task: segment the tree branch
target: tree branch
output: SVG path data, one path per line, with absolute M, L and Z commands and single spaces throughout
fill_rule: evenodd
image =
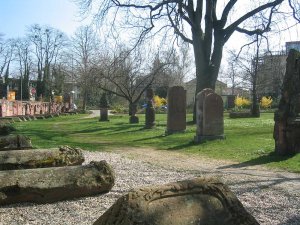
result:
M 171 25 L 171 26 L 174 30 L 176 34 L 180 36 L 183 40 L 191 44 L 193 43 L 193 41 L 187 37 L 180 31 L 178 27 L 174 22 L 170 15 L 171 14 L 169 10 L 169 8 L 167 5 L 167 9 L 168 13 L 167 13 L 169 21 L 170 21 Z
M 298 15 L 297 12 L 296 7 L 292 4 L 292 0 L 288 0 L 290 7 L 292 8 L 294 20 L 295 18 L 300 24 L 300 10 L 299 12 L 300 9 L 298 9 Z M 298 3 L 299 5 L 300 8 L 300 3 Z
M 275 0 L 275 1 L 268 3 L 265 4 L 260 6 L 253 10 L 247 13 L 243 16 L 241 17 L 233 23 L 227 27 L 224 31 L 225 35 L 225 40 L 228 40 L 229 38 L 235 30 L 239 30 L 241 29 L 237 27 L 246 20 L 253 16 L 257 13 L 269 8 L 273 8 L 272 9 L 283 2 L 285 0 Z

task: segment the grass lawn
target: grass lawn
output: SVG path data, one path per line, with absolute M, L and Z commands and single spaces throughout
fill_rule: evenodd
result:
M 294 156 L 284 157 L 274 155 L 274 141 L 272 136 L 274 124 L 273 119 L 273 113 L 262 113 L 260 118 L 230 119 L 225 113 L 225 140 L 210 141 L 202 144 L 194 144 L 193 140 L 195 133 L 195 125 L 188 125 L 185 133 L 176 134 L 165 136 L 166 122 L 167 118 L 165 114 L 156 115 L 156 122 L 157 126 L 153 129 L 144 129 L 144 116 L 139 114 L 140 124 L 128 124 L 128 115 L 118 115 L 110 116 L 110 122 L 98 122 L 98 118 L 83 118 L 87 115 L 78 115 L 54 118 L 52 119 L 31 121 L 20 123 L 16 123 L 17 132 L 29 136 L 32 140 L 33 145 L 37 148 L 43 148 L 56 147 L 60 145 L 64 145 L 77 146 L 87 150 L 98 151 L 108 151 L 114 148 L 129 147 L 148 147 L 165 150 L 174 151 L 179 151 L 191 154 L 201 155 L 219 159 L 229 159 L 237 162 L 255 165 L 263 164 L 275 168 L 284 169 L 296 172 L 300 172 L 300 153 Z M 192 115 L 188 115 L 187 121 L 191 121 Z

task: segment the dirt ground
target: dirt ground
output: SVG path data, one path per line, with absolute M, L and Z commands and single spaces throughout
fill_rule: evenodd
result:
M 178 152 L 174 152 L 170 151 L 139 148 L 126 148 L 122 149 L 116 149 L 114 152 L 133 159 L 145 162 L 168 169 L 172 169 L 180 171 L 189 171 L 197 173 L 201 175 L 210 176 L 217 176 L 226 183 L 230 183 L 231 180 L 248 180 L 246 181 L 255 183 L 255 186 L 263 188 L 267 185 L 268 186 L 286 193 L 300 197 L 300 174 L 278 170 L 274 170 L 260 165 L 251 166 L 223 160 L 216 160 L 207 158 L 200 156 Z

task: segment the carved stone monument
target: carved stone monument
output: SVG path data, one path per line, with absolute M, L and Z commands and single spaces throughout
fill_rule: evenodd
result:
M 201 224 L 210 225 L 224 224 L 229 225 L 236 225 L 240 224 L 247 225 L 256 225 L 260 224 L 245 210 L 242 204 L 230 190 L 227 186 L 218 181 L 219 180 L 198 178 L 197 179 L 181 181 L 164 185 L 140 188 L 132 191 L 118 199 L 113 206 L 106 211 L 93 225 L 131 225 L 135 224 L 148 225 L 197 225 Z
M 280 155 L 286 155 L 300 152 L 300 53 L 292 49 L 289 53 L 287 60 L 286 72 L 283 83 L 281 97 L 278 109 L 275 113 L 274 117 L 275 123 L 273 136 L 275 140 L 275 152 Z
M 41 149 L 12 150 L 4 151 L 0 151 L 0 170 L 6 170 L 29 169 L 38 168 L 53 167 L 57 167 L 68 166 L 81 165 L 84 161 L 84 157 L 81 149 L 77 148 L 72 148 L 68 146 L 60 146 L 59 148 Z
M 134 124 L 139 123 L 139 119 L 137 115 L 136 117 L 137 109 L 137 104 L 130 104 L 129 107 L 129 116 L 130 114 L 129 122 L 130 124 Z
M 34 169 L 12 170 L 0 171 L 0 205 L 3 205 L 22 202 L 47 203 L 74 198 L 88 196 L 108 192 L 114 186 L 115 176 L 114 172 L 110 165 L 105 160 L 98 162 L 89 162 L 91 164 L 80 166 L 55 167 Z
M 8 136 L 4 136 L 0 137 L 0 151 L 12 150 L 27 149 L 32 149 L 33 147 L 31 143 L 31 139 L 30 138 L 23 135 L 6 135 Z
M 154 93 L 153 89 L 150 88 L 146 90 L 146 98 L 147 104 L 145 112 L 145 127 L 146 129 L 150 129 L 154 127 L 155 125 L 155 111 L 153 105 L 153 101 Z
M 101 95 L 100 102 L 100 116 L 99 121 L 109 121 L 108 116 L 108 103 L 106 94 L 105 92 Z
M 196 124 L 197 126 L 195 139 L 194 139 L 196 143 L 200 143 L 207 140 L 224 139 L 224 130 L 223 107 L 223 102 L 222 97 L 218 95 L 211 89 L 207 88 L 197 94 L 196 99 Z
M 178 132 L 182 132 L 185 131 L 186 127 L 186 92 L 183 87 L 179 86 L 175 86 L 168 89 L 168 110 L 167 125 L 166 134 L 170 134 Z

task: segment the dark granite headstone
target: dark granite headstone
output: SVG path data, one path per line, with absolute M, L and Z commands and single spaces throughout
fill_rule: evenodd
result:
M 186 92 L 183 87 L 179 86 L 173 86 L 175 87 L 171 87 L 168 91 L 168 110 L 167 127 L 166 134 L 170 134 L 178 132 L 182 132 L 185 131 L 186 127 Z
M 146 90 L 146 99 L 147 103 L 145 113 L 145 127 L 146 129 L 150 129 L 154 127 L 155 125 L 155 110 L 153 106 L 153 101 L 154 93 L 152 89 L 150 88 Z
M 234 103 L 236 96 L 237 95 L 228 95 L 227 98 L 227 108 L 230 109 L 234 108 L 235 107 L 235 103 Z

